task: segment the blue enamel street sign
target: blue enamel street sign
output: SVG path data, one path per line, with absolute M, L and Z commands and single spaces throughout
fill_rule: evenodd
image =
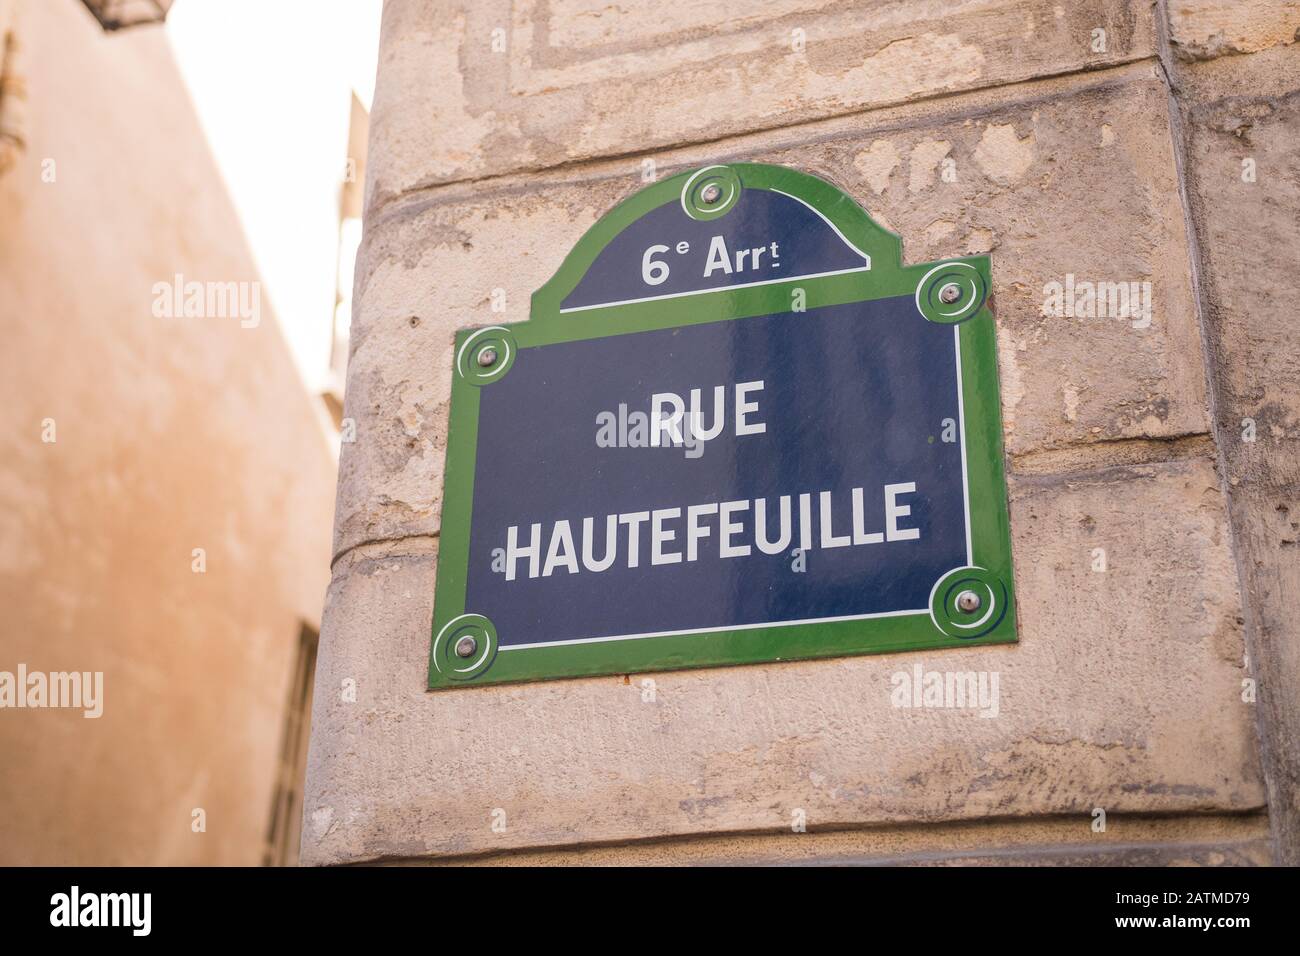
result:
M 874 223 L 851 199 L 824 181 L 780 166 L 713 166 L 651 186 L 618 206 L 591 229 L 535 298 L 529 322 L 464 331 L 457 344 L 429 683 L 433 688 L 1014 641 L 1015 619 L 987 256 L 902 267 L 899 239 Z

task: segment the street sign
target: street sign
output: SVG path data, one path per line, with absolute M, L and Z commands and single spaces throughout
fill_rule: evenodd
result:
M 782 166 L 736 164 L 708 167 L 649 186 L 616 207 L 586 232 L 551 280 L 534 294 L 530 321 L 460 332 L 456 344 L 429 679 L 433 688 L 1013 642 L 1016 630 L 988 256 L 903 267 L 899 237 L 879 226 L 848 196 L 821 179 Z

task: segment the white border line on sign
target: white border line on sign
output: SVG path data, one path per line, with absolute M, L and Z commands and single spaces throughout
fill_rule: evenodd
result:
M 966 427 L 964 407 L 963 384 L 960 338 L 960 324 L 956 324 L 953 329 L 956 366 L 958 411 L 959 409 L 960 446 L 962 470 L 963 498 L 965 521 L 966 553 L 966 563 L 968 567 L 974 564 L 973 555 L 966 444 Z
M 548 647 L 672 636 L 681 636 L 706 633 L 738 631 L 772 627 L 785 627 L 816 623 L 829 623 L 877 618 L 923 615 L 930 614 L 928 609 L 871 613 L 867 614 L 773 622 L 761 622 L 741 625 L 708 627 L 684 630 L 642 633 L 638 634 L 508 645 L 500 644 L 499 651 L 544 647 Z
M 871 259 L 869 254 L 859 248 L 846 237 L 837 226 L 820 211 L 799 197 L 776 189 L 769 190 L 795 200 L 803 205 L 818 215 L 850 249 L 863 258 L 867 269 L 871 268 Z
M 820 273 L 778 278 L 705 289 L 623 300 L 560 309 L 561 315 L 595 309 L 677 298 L 754 287 L 783 282 L 800 281 L 844 274 L 869 271 L 870 265 Z

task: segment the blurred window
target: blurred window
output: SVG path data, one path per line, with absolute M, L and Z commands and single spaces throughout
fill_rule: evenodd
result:
M 263 861 L 265 866 L 287 866 L 298 865 L 303 790 L 316 658 L 319 637 L 317 632 L 303 624 L 300 632 L 295 662 L 291 679 L 283 723 L 279 762 Z

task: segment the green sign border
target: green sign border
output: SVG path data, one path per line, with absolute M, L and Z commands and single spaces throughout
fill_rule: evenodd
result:
M 900 237 L 877 224 L 852 198 L 822 179 L 785 167 L 741 162 L 682 173 L 641 190 L 604 215 L 576 244 L 552 279 L 533 295 L 529 321 L 457 332 L 428 684 L 430 690 L 539 680 L 1016 642 L 1016 617 L 1002 441 L 995 326 L 989 304 L 992 287 L 989 256 L 968 257 L 904 267 Z M 959 348 L 972 568 L 955 569 L 934 585 L 930 613 L 764 626 L 559 645 L 499 649 L 493 622 L 465 606 L 479 411 L 479 390 L 506 375 L 523 350 L 538 346 L 789 312 L 795 288 L 804 289 L 806 309 L 908 295 L 915 298 L 921 319 L 953 324 Z M 697 201 L 701 185 L 711 181 L 782 192 L 810 204 L 850 242 L 870 256 L 870 270 L 810 279 L 793 279 L 626 304 L 590 308 L 561 315 L 560 306 L 609 242 L 638 218 L 666 203 L 689 202 L 690 215 L 711 216 Z M 956 595 L 972 589 L 982 598 L 981 609 L 968 616 L 955 606 Z M 956 282 L 962 296 L 950 309 L 938 298 L 939 289 Z M 462 659 L 454 649 L 464 636 L 473 637 L 474 652 Z M 476 359 L 487 347 L 495 350 L 497 359 L 485 368 Z

